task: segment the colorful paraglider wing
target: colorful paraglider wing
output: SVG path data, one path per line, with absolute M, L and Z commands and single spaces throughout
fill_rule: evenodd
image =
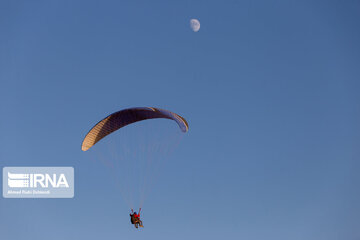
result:
M 82 144 L 82 150 L 86 151 L 94 145 L 103 138 L 113 132 L 127 125 L 140 121 L 149 119 L 160 118 L 164 118 L 176 121 L 180 128 L 184 132 L 188 132 L 188 124 L 185 119 L 178 115 L 172 112 L 166 110 L 155 108 L 147 107 L 142 108 L 132 108 L 119 111 L 110 115 L 99 122 L 91 129 L 85 137 Z

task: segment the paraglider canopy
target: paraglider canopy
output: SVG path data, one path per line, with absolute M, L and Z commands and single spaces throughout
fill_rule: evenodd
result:
M 189 128 L 188 124 L 184 118 L 175 113 L 165 110 L 157 108 L 147 107 L 139 107 L 135 108 L 131 108 L 122 110 L 114 113 L 108 116 L 96 124 L 88 133 L 85 137 L 82 144 L 82 150 L 87 151 L 99 141 L 103 138 L 115 131 L 123 127 L 128 125 L 139 121 L 158 118 L 162 118 L 169 119 L 175 121 L 183 132 L 187 132 Z

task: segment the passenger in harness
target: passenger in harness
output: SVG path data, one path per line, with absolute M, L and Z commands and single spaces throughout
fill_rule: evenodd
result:
M 140 207 L 138 215 L 135 211 L 134 213 L 132 208 L 131 210 L 130 217 L 131 223 L 135 225 L 135 228 L 138 228 L 138 226 L 143 227 L 142 221 L 140 219 L 140 215 L 141 209 Z

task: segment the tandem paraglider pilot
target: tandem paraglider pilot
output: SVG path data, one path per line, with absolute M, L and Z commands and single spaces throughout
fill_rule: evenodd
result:
M 140 217 L 141 207 L 139 210 L 139 213 L 134 212 L 132 208 L 131 210 L 130 217 L 131 223 L 135 225 L 135 229 L 136 228 L 140 227 L 138 226 L 143 227 L 142 220 L 141 222 Z

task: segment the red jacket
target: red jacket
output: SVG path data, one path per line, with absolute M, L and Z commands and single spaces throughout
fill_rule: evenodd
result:
M 135 219 L 136 218 L 140 218 L 140 213 L 136 214 L 134 214 Z

